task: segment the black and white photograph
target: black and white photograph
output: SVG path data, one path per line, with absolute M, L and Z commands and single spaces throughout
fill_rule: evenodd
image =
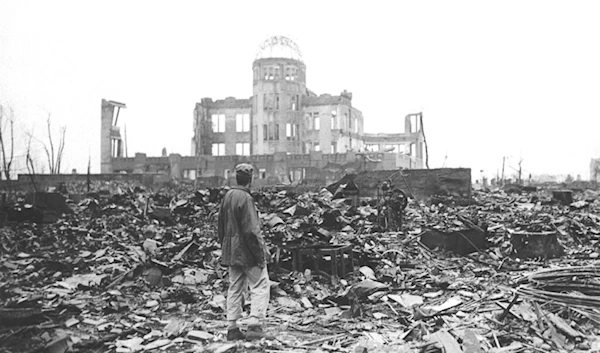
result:
M 600 352 L 600 2 L 588 0 L 459 1 L 309 1 L 0 0 L 0 353 L 201 353 L 265 352 L 270 353 L 479 353 Z

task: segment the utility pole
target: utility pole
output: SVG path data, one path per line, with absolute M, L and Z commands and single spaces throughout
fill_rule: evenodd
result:
M 522 165 L 521 167 L 523 159 L 521 158 L 518 164 L 519 165 L 518 174 L 518 184 L 521 185 L 522 183 L 522 177 L 521 179 L 522 173 Z
M 501 180 L 501 184 L 504 185 L 504 175 L 505 161 L 506 157 L 504 155 L 503 158 L 502 167 Z
M 128 150 L 127 141 L 128 143 L 127 134 L 126 125 L 124 124 L 124 140 L 125 157 L 128 158 Z

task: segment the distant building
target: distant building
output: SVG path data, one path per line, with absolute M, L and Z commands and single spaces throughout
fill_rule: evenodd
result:
M 253 64 L 253 95 L 247 99 L 238 99 L 231 97 L 220 100 L 205 98 L 196 103 L 193 113 L 193 133 L 190 158 L 177 155 L 148 158 L 143 154 L 137 153 L 135 158 L 123 158 L 119 134 L 115 152 L 107 147 L 111 142 L 102 142 L 102 172 L 144 173 L 167 172 L 174 178 L 195 179 L 200 176 L 229 178 L 236 163 L 245 161 L 256 165 L 258 179 L 271 179 L 277 182 L 291 182 L 322 176 L 321 169 L 327 168 L 337 176 L 334 170 L 349 172 L 405 168 L 417 169 L 423 167 L 423 144 L 424 138 L 420 122 L 421 114 L 410 114 L 405 117 L 405 132 L 393 134 L 388 133 L 368 134 L 364 133 L 364 119 L 361 111 L 352 105 L 352 93 L 344 91 L 337 95 L 323 94 L 318 96 L 306 87 L 306 68 L 297 45 L 286 37 L 271 37 L 262 44 Z M 114 134 L 113 113 L 108 107 L 115 107 L 116 102 L 103 101 L 103 141 Z
M 316 95 L 306 87 L 306 69 L 297 46 L 287 38 L 275 37 L 269 39 L 263 44 L 253 64 L 253 95 L 248 99 L 236 99 L 232 97 L 215 101 L 209 98 L 202 99 L 194 108 L 194 137 L 192 141 L 192 155 L 260 155 L 284 152 L 291 154 L 304 154 L 314 151 L 321 151 L 326 154 L 344 153 L 349 151 L 392 152 L 410 156 L 407 167 L 423 168 L 423 138 L 418 113 L 406 118 L 405 133 L 391 134 L 364 134 L 364 119 L 361 111 L 352 105 L 352 93 L 346 91 L 334 96 L 328 94 Z

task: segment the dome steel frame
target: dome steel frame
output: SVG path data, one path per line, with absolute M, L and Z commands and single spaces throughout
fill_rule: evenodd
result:
M 299 46 L 294 41 L 287 37 L 283 36 L 273 36 L 266 39 L 260 46 L 255 58 L 255 60 L 266 58 L 284 58 L 296 60 L 303 62 L 302 55 Z

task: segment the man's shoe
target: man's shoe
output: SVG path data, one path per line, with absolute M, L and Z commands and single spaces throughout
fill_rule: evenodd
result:
M 249 326 L 245 336 L 246 336 L 246 340 L 250 341 L 255 340 L 259 340 L 263 338 L 267 339 L 268 340 L 273 340 L 277 338 L 274 335 L 270 334 L 264 332 L 260 326 Z
M 235 327 L 237 328 L 229 329 L 228 328 L 227 337 L 227 341 L 244 340 L 246 339 L 246 336 L 241 332 L 239 328 Z

